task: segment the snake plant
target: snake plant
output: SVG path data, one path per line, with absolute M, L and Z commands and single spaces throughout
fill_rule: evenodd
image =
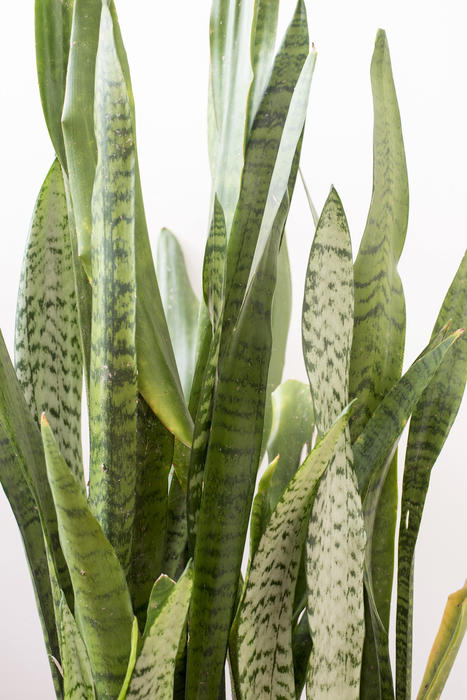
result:
M 55 155 L 35 205 L 24 260 L 17 305 L 14 366 L 0 342 L 0 479 L 20 528 L 34 586 L 57 698 L 69 700 L 214 699 L 230 696 L 242 700 L 309 698 L 315 700 L 409 700 L 411 692 L 412 598 L 414 554 L 430 473 L 458 411 L 467 377 L 467 341 L 461 330 L 467 316 L 467 259 L 465 255 L 444 301 L 429 342 L 403 376 L 405 305 L 397 264 L 402 253 L 408 222 L 408 180 L 399 112 L 385 32 L 378 31 L 371 68 L 374 114 L 373 192 L 365 232 L 354 263 L 346 216 L 338 192 L 332 187 L 320 216 L 308 222 L 314 233 L 307 270 L 302 317 L 303 354 L 310 385 L 281 378 L 291 309 L 291 281 L 285 227 L 296 182 L 316 52 L 309 41 L 305 3 L 299 0 L 281 43 L 277 44 L 278 3 L 261 0 L 213 0 L 210 31 L 209 150 L 212 180 L 209 232 L 199 237 L 205 246 L 201 300 L 192 291 L 181 247 L 170 230 L 161 231 L 155 265 L 149 243 L 136 146 L 135 113 L 129 70 L 113 0 L 36 0 L 36 52 L 41 101 Z M 439 697 L 467 625 L 466 587 L 450 597 L 418 697 L 423 700 Z M 394 571 L 397 575 L 396 664 L 390 665 L 388 635 Z M 399 514 L 397 504 L 397 443 L 410 418 Z M 84 473 L 81 420 L 83 384 L 89 423 L 90 478 Z

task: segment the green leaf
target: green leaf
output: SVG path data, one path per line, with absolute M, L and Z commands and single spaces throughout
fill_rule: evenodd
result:
M 148 601 L 154 582 L 163 571 L 163 562 L 167 532 L 168 504 L 168 479 L 174 447 L 174 438 L 160 422 L 140 394 L 138 398 L 137 419 L 137 432 L 135 512 L 131 542 L 131 556 L 130 567 L 127 578 L 135 614 L 142 630 L 145 624 Z
M 190 565 L 176 585 L 166 577 L 159 578 L 154 585 L 149 605 L 152 610 L 152 615 L 148 612 L 148 623 L 146 627 L 141 650 L 137 660 L 126 698 L 136 698 L 151 697 L 163 700 L 172 700 L 173 696 L 175 664 L 182 636 L 185 628 L 193 580 L 193 571 Z M 163 595 L 159 594 L 160 585 L 163 584 Z
M 278 10 L 278 4 L 269 0 L 248 0 L 237 4 L 224 0 L 213 0 L 210 24 L 210 46 L 211 52 L 209 98 L 209 145 L 213 188 L 225 213 L 226 229 L 229 234 L 238 198 L 244 158 L 244 146 L 268 77 L 274 53 Z
M 55 160 L 42 186 L 35 207 L 24 258 L 18 296 L 15 335 L 15 359 L 16 373 L 33 418 L 39 423 L 42 412 L 46 410 L 57 437 L 61 452 L 84 493 L 85 489 L 81 450 L 81 398 L 83 370 L 72 255 L 65 190 L 59 161 Z
M 97 160 L 97 147 L 94 132 L 94 98 L 95 70 L 100 24 L 101 4 L 95 0 L 75 0 L 71 44 L 63 118 L 63 126 L 69 174 L 69 182 L 78 242 L 78 253 L 89 278 L 92 274 L 90 269 L 92 216 L 91 203 Z M 137 295 L 136 302 L 136 337 L 139 389 L 148 404 L 168 429 L 185 444 L 191 444 L 193 426 L 184 399 L 157 284 L 144 211 L 138 163 L 136 157 L 135 172 L 135 243 Z M 123 73 L 131 115 L 133 137 L 135 132 L 134 106 L 128 65 L 113 2 L 109 2 L 109 7 L 113 25 L 112 37 L 119 65 L 115 68 Z
M 310 86 L 316 55 L 313 51 L 309 53 L 305 5 L 300 0 L 280 50 L 275 60 L 270 79 L 253 124 L 246 150 L 240 192 L 228 246 L 226 277 L 226 295 L 221 352 L 222 356 L 242 305 L 247 287 L 261 258 L 274 221 L 285 193 L 289 189 L 291 172 L 298 165 L 296 157 L 302 134 Z
M 300 700 L 306 680 L 307 669 L 312 648 L 312 643 L 309 630 L 307 611 L 305 610 L 295 627 L 292 634 L 292 649 L 293 655 L 294 677 L 296 699 Z
M 173 579 L 178 580 L 186 565 L 187 561 L 187 541 L 188 537 L 187 530 L 186 496 L 182 489 L 174 471 L 172 471 L 169 482 L 168 508 L 167 525 L 167 531 L 163 562 L 161 567 L 162 571 Z
M 463 588 L 450 595 L 447 602 L 439 630 L 433 645 L 419 692 L 416 700 L 438 700 L 441 695 L 467 628 L 467 580 Z
M 93 193 L 93 231 L 91 253 L 93 283 L 90 390 L 90 425 L 91 447 L 90 480 L 90 505 L 117 554 L 125 572 L 129 567 L 135 503 L 136 472 L 137 378 L 135 331 L 136 315 L 135 244 L 134 224 L 135 152 L 130 106 L 123 75 L 114 45 L 112 20 L 108 6 L 103 3 L 96 68 L 95 126 L 98 149 L 98 162 Z
M 354 472 L 350 435 L 347 428 L 340 438 L 329 466 L 319 484 L 308 525 L 306 549 L 306 569 L 308 600 L 307 610 L 310 633 L 313 643 L 307 675 L 307 695 L 318 700 L 334 694 L 349 700 L 358 698 L 364 636 L 363 573 L 365 538 L 361 501 Z M 353 273 L 351 244 L 346 217 L 339 196 L 332 187 L 318 223 L 310 254 L 306 276 L 302 323 L 302 334 L 304 357 L 310 384 L 318 436 L 325 434 L 348 403 L 348 377 L 353 325 Z
M 176 238 L 169 230 L 164 228 L 159 235 L 156 263 L 156 272 L 163 304 L 179 374 L 186 400 L 188 401 L 190 394 L 194 371 L 198 315 L 199 311 L 199 303 L 193 291 L 188 275 L 182 250 Z
M 133 623 L 131 641 L 131 648 L 126 675 L 124 680 L 117 700 L 125 700 L 135 665 L 139 647 L 140 645 L 140 638 L 137 618 L 135 616 Z
M 223 672 L 230 625 L 234 611 L 234 604 L 262 440 L 267 377 L 271 346 L 271 307 L 276 274 L 276 263 L 279 243 L 289 202 L 286 194 L 261 262 L 251 284 L 243 309 L 220 367 L 211 432 L 206 461 L 203 492 L 195 550 L 193 595 L 191 607 L 187 672 L 187 692 L 194 698 L 217 698 Z
M 352 443 L 358 437 L 379 403 L 400 376 L 403 358 L 405 331 L 405 303 L 397 265 L 406 236 L 408 213 L 408 182 L 399 110 L 394 85 L 388 46 L 385 31 L 378 30 L 371 67 L 374 115 L 373 154 L 373 193 L 366 226 L 354 268 L 355 288 L 355 314 L 350 374 L 350 398 L 359 398 L 350 425 Z
M 59 452 L 47 419 L 43 415 L 41 427 L 47 467 L 47 473 L 56 508 L 61 546 L 70 572 L 75 599 L 75 618 L 88 652 L 97 694 L 100 699 L 113 700 L 119 692 L 125 676 L 130 652 L 133 615 L 130 597 L 124 574 L 114 550 L 103 533 L 99 524 L 90 511 L 85 498 Z
M 238 631 L 238 657 L 241 697 L 245 700 L 260 698 L 290 698 L 295 700 L 294 673 L 292 651 L 292 622 L 294 589 L 308 517 L 319 481 L 347 424 L 348 415 L 343 415 L 308 457 L 299 469 L 276 506 L 252 560 L 244 598 L 240 609 Z
M 467 337 L 465 332 L 450 350 L 449 357 L 442 363 L 421 397 L 415 409 L 411 420 L 404 469 L 398 553 L 398 594 L 396 628 L 396 689 L 398 698 L 403 698 L 411 685 L 412 617 L 412 591 L 415 548 L 432 468 L 449 433 L 461 402 L 467 376 Z M 432 334 L 431 343 L 436 342 L 450 320 L 452 328 L 465 325 L 467 318 L 467 254 L 466 252 L 443 303 Z
M 60 603 L 59 624 L 59 629 L 61 656 L 63 672 L 64 694 L 65 700 L 95 700 L 94 684 L 91 666 L 87 652 L 74 618 L 66 602 L 63 592 Z
M 267 499 L 269 511 L 273 510 L 299 466 L 303 448 L 307 445 L 307 451 L 311 451 L 311 444 L 314 428 L 314 416 L 309 386 L 295 380 L 288 380 L 280 385 L 272 395 L 272 422 L 271 433 L 268 445 L 268 456 L 270 463 L 276 455 L 280 457 L 278 465 L 271 477 L 270 483 L 267 490 Z
M 64 101 L 72 19 L 73 0 L 35 0 L 35 31 L 36 61 L 40 94 L 45 120 L 55 151 L 62 165 L 66 170 L 66 161 L 61 122 L 62 109 Z

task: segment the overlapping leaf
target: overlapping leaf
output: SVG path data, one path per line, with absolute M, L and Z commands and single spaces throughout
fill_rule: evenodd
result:
M 182 250 L 175 236 L 167 229 L 162 229 L 159 236 L 156 263 L 156 270 L 160 291 L 182 387 L 187 401 L 189 399 L 194 372 L 197 325 L 199 309 L 199 303 L 193 291 L 188 275 Z
M 306 567 L 308 598 L 307 615 L 313 645 L 307 676 L 307 694 L 315 699 L 339 697 L 350 700 L 358 698 L 364 633 L 363 586 L 363 568 L 365 545 L 362 508 L 355 475 L 348 428 L 340 438 L 333 458 L 319 485 L 308 525 L 306 552 Z M 337 192 L 332 187 L 318 223 L 310 254 L 306 278 L 302 323 L 303 350 L 311 391 L 318 434 L 323 435 L 348 403 L 348 376 L 353 324 L 353 276 L 351 243 L 345 214 Z
M 108 6 L 103 3 L 96 70 L 95 125 L 98 150 L 98 162 L 93 193 L 93 231 L 91 253 L 93 284 L 90 389 L 90 432 L 91 438 L 90 503 L 107 537 L 113 545 L 125 571 L 129 568 L 134 513 L 136 477 L 137 371 L 135 331 L 136 315 L 135 242 L 135 148 L 130 106 L 124 79 L 114 45 L 112 20 Z
M 167 577 L 162 577 L 156 581 L 149 603 L 148 620 L 146 627 L 141 650 L 136 662 L 128 692 L 126 697 L 140 700 L 147 697 L 156 698 L 163 700 L 173 700 L 174 674 L 177 655 L 186 623 L 193 579 L 193 572 L 190 566 L 176 584 Z M 159 592 L 162 583 L 163 591 L 162 597 Z
M 83 372 L 80 335 L 66 197 L 60 164 L 56 159 L 43 184 L 34 211 L 23 264 L 18 296 L 15 335 L 15 359 L 16 373 L 33 418 L 39 423 L 41 413 L 46 410 L 57 437 L 61 452 L 84 493 L 85 488 L 81 452 L 81 397 Z
M 292 630 L 291 623 L 293 608 L 294 585 L 296 581 L 308 516 L 319 481 L 347 424 L 348 416 L 344 415 L 340 418 L 299 469 L 279 501 L 261 538 L 251 564 L 244 597 L 239 613 L 238 636 L 238 654 L 240 696 L 246 700 L 258 698 L 289 698 L 295 700 L 294 674 L 292 651 Z
M 60 604 L 60 620 L 59 631 L 62 667 L 63 671 L 64 694 L 65 700 L 96 700 L 92 671 L 87 652 L 74 618 L 67 604 L 63 594 Z
M 66 170 L 66 160 L 61 121 L 62 110 L 64 101 L 72 19 L 73 0 L 35 0 L 35 31 L 36 59 L 39 87 L 44 115 L 48 130 L 56 153 L 62 165 Z
M 49 425 L 43 415 L 41 428 L 47 467 L 47 474 L 53 496 L 58 522 L 60 541 L 70 574 L 75 598 L 74 612 L 76 621 L 88 653 L 97 695 L 104 700 L 113 700 L 117 696 L 125 676 L 130 650 L 133 615 L 130 597 L 123 571 L 112 547 L 104 535 L 99 524 L 89 510 L 86 500 L 60 454 Z
M 450 350 L 448 358 L 441 365 L 422 395 L 414 411 L 411 421 L 405 461 L 399 534 L 398 561 L 398 594 L 396 628 L 396 697 L 403 699 L 411 686 L 412 614 L 412 590 L 415 547 L 432 469 L 452 426 L 461 401 L 467 377 L 467 339 L 465 332 Z M 445 298 L 433 331 L 430 344 L 436 343 L 445 326 L 449 321 L 452 328 L 464 326 L 467 320 L 467 256 L 466 252 Z

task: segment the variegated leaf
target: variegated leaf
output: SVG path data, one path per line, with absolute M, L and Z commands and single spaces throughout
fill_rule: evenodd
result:
M 308 621 L 313 644 L 307 676 L 307 694 L 316 700 L 336 698 L 355 700 L 359 697 L 360 670 L 364 636 L 363 573 L 365 538 L 361 501 L 353 468 L 353 459 L 348 428 L 341 437 L 332 460 L 318 487 L 308 526 L 306 550 L 306 568 L 308 595 Z M 327 431 L 348 402 L 348 376 L 353 324 L 353 275 L 351 243 L 345 214 L 337 192 L 332 187 L 319 220 L 310 254 L 306 278 L 302 325 L 304 357 L 310 383 L 317 429 L 320 436 Z
M 63 594 L 60 603 L 60 618 L 59 633 L 65 700 L 96 700 L 91 666 L 85 646 L 74 618 Z
M 294 590 L 309 513 L 319 481 L 347 424 L 348 415 L 344 414 L 336 423 L 310 454 L 297 472 L 279 501 L 260 540 L 252 560 L 244 596 L 239 613 L 237 648 L 240 692 L 243 700 L 272 699 L 295 700 L 294 673 L 292 650 L 292 622 Z

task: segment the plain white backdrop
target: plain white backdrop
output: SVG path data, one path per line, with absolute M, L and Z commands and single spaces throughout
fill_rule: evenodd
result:
M 376 29 L 383 27 L 387 31 L 404 132 L 410 184 L 410 213 L 408 237 L 399 267 L 407 302 L 406 367 L 417 355 L 429 337 L 440 306 L 464 252 L 467 241 L 465 207 L 467 192 L 467 67 L 465 57 L 465 29 L 467 11 L 464 0 L 334 0 L 307 0 L 311 37 L 318 51 L 301 166 L 318 209 L 322 207 L 331 183 L 337 188 L 346 210 L 356 254 L 365 223 L 371 192 L 372 152 L 372 109 L 369 69 Z M 182 240 L 195 290 L 200 290 L 201 257 L 206 233 L 210 184 L 207 155 L 206 119 L 209 1 L 168 3 L 146 0 L 116 0 L 131 69 L 137 110 L 138 142 L 147 215 L 153 248 L 162 225 L 171 228 Z M 54 156 L 42 116 L 35 70 L 33 1 L 0 4 L 1 185 L 0 326 L 8 346 L 12 350 L 16 296 L 21 262 L 34 200 Z M 416 694 L 448 594 L 461 587 L 467 575 L 467 465 L 465 456 L 466 400 L 433 474 L 417 549 L 415 583 L 413 686 Z M 1 562 L 0 567 L 0 643 L 1 697 L 10 699 L 52 700 L 54 696 L 22 544 L 3 491 L 0 495 Z M 287 229 L 293 269 L 295 311 L 289 341 L 285 378 L 305 379 L 300 337 L 300 315 L 305 269 L 314 228 L 301 187 L 298 182 Z M 443 697 L 447 700 L 467 699 L 467 642 L 463 645 Z M 293 0 L 281 1 L 282 28 L 293 9 Z

